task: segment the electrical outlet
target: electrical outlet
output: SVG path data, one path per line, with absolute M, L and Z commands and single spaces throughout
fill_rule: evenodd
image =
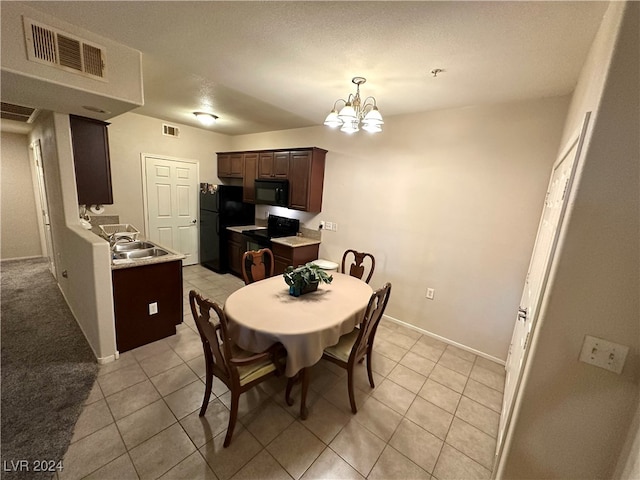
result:
M 435 299 L 434 298 L 435 291 L 434 288 L 427 288 L 426 294 L 426 298 L 431 300 Z
M 322 229 L 320 230 L 325 229 L 325 221 L 320 221 L 319 228 Z
M 158 307 L 157 302 L 152 302 L 154 303 L 150 303 L 148 306 L 149 315 L 153 315 L 158 313 Z
M 629 347 L 611 342 L 603 339 L 586 335 L 584 341 L 579 360 L 586 363 L 620 374 L 622 371 Z

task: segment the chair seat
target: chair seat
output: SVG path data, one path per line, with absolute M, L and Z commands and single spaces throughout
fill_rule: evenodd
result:
M 344 362 L 348 362 L 351 351 L 357 339 L 360 331 L 357 327 L 354 330 L 341 336 L 337 344 L 326 348 L 323 353 Z
M 275 364 L 268 358 L 262 361 L 250 364 L 250 365 L 237 367 L 241 386 L 248 384 L 254 380 L 263 376 L 276 370 Z M 255 355 L 255 353 L 244 350 L 236 345 L 232 346 L 232 354 L 233 358 L 238 359 L 247 358 Z

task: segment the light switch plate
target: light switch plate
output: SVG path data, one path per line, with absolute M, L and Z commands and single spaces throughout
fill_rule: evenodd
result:
M 158 313 L 158 307 L 157 302 L 153 302 L 148 305 L 149 315 L 153 315 Z
M 622 345 L 603 339 L 586 335 L 584 341 L 579 360 L 586 363 L 620 374 L 622 372 L 629 348 L 628 346 Z

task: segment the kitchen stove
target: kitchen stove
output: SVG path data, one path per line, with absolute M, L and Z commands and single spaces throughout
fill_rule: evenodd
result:
M 273 215 L 269 215 L 266 229 L 255 229 L 242 231 L 242 234 L 246 237 L 248 250 L 254 250 L 258 248 L 271 248 L 271 238 L 283 237 L 296 235 L 299 229 L 299 220 Z

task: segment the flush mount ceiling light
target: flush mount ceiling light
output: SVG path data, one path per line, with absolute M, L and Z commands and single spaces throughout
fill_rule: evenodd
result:
M 204 112 L 194 112 L 194 114 L 201 124 L 206 125 L 204 126 L 209 126 L 214 124 L 218 118 L 217 116 L 210 113 Z
M 349 94 L 348 100 L 339 99 L 335 102 L 332 110 L 326 118 L 323 124 L 332 128 L 341 127 L 340 130 L 350 134 L 359 131 L 360 124 L 362 124 L 362 129 L 371 133 L 382 132 L 382 125 L 384 122 L 376 104 L 376 100 L 373 96 L 366 97 L 364 101 L 361 101 L 359 87 L 367 81 L 362 77 L 354 77 L 352 81 L 357 87 L 356 94 Z M 337 107 L 339 103 L 343 101 L 344 105 L 338 112 Z

